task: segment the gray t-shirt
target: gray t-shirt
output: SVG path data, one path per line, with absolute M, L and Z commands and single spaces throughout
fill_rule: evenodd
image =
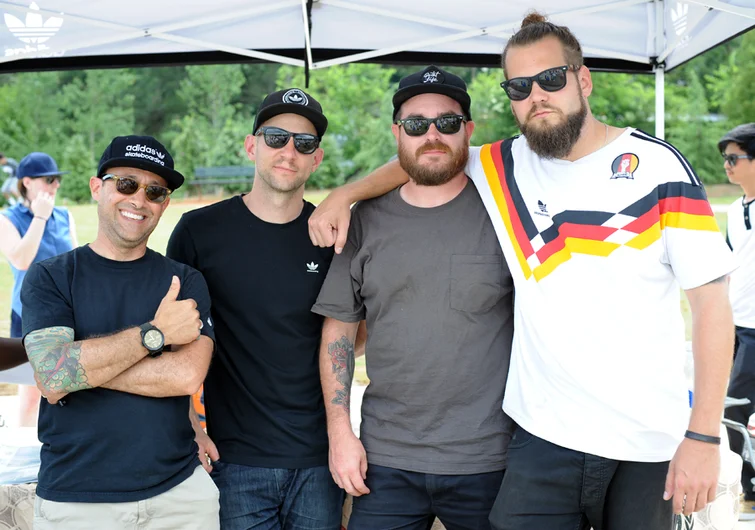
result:
M 447 204 L 432 208 L 417 208 L 403 201 L 398 189 L 376 199 L 355 205 L 345 251 L 335 256 L 313 311 L 348 323 L 367 318 L 366 364 L 370 383 L 363 398 L 361 438 L 371 464 L 424 473 L 443 474 L 471 474 L 503 470 L 513 422 L 502 412 L 502 399 L 508 371 L 513 330 L 513 282 L 492 225 L 474 185 L 469 181 L 463 191 Z

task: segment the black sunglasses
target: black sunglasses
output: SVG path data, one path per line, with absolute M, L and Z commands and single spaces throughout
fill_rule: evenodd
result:
M 395 120 L 396 124 L 403 127 L 407 135 L 412 136 L 421 136 L 427 133 L 431 124 L 435 124 L 436 129 L 441 133 L 449 135 L 458 133 L 466 119 L 463 115 L 443 115 L 435 118 L 413 117 Z
M 542 89 L 548 92 L 556 92 L 566 87 L 567 79 L 566 73 L 570 70 L 578 71 L 579 67 L 566 65 L 545 70 L 533 76 L 527 77 L 518 77 L 507 80 L 501 83 L 501 87 L 503 88 L 510 100 L 515 101 L 525 100 L 530 96 L 534 82 L 537 82 Z
M 300 153 L 305 154 L 312 154 L 319 147 L 320 139 L 318 136 L 306 133 L 293 133 L 277 127 L 261 127 L 255 135 L 263 134 L 266 145 L 271 148 L 276 149 L 280 149 L 286 146 L 291 138 L 293 137 L 295 149 Z
M 102 177 L 102 181 L 115 180 L 116 191 L 124 195 L 133 195 L 142 187 L 145 191 L 146 198 L 150 201 L 156 203 L 163 203 L 173 191 L 165 187 L 152 184 L 141 184 L 132 177 L 124 177 L 111 174 L 107 174 Z
M 63 176 L 59 175 L 49 175 L 51 176 L 47 176 L 43 177 L 48 185 L 52 185 L 55 181 L 60 182 Z
M 728 154 L 722 153 L 722 156 L 725 162 L 729 164 L 730 167 L 734 167 L 737 163 L 739 159 L 752 159 L 752 157 L 748 155 L 744 155 Z

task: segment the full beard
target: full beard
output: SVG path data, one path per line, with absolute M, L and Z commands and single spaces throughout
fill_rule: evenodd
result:
M 578 140 L 587 116 L 587 105 L 584 97 L 580 97 L 580 110 L 566 116 L 566 120 L 554 126 L 539 127 L 520 122 L 515 114 L 515 119 L 531 150 L 544 159 L 566 158 Z M 531 114 L 541 111 L 544 107 L 538 107 L 531 110 Z
M 411 153 L 403 144 L 399 142 L 398 157 L 401 166 L 409 175 L 412 181 L 421 186 L 439 186 L 448 182 L 465 168 L 469 155 L 466 141 L 457 151 L 447 145 L 440 142 L 429 142 L 418 148 L 415 153 Z M 442 165 L 424 166 L 418 161 L 421 154 L 431 150 L 441 150 L 452 155 L 448 161 Z

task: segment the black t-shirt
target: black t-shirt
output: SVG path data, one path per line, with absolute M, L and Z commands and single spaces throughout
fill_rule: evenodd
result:
M 199 463 L 193 430 L 189 419 L 189 397 L 152 398 L 101 388 L 95 388 L 68 394 L 65 406 L 49 405 L 45 399 L 41 402 L 38 428 L 42 449 L 37 494 L 44 499 L 61 502 L 130 502 L 147 499 L 166 491 L 188 478 Z M 182 281 L 179 299 L 194 298 L 204 322 L 202 333 L 214 339 L 212 326 L 208 324 L 210 301 L 206 283 L 199 272 L 150 250 L 140 259 L 128 262 L 113 261 L 98 255 L 87 245 L 32 265 L 25 278 L 21 294 L 23 306 L 23 334 L 50 327 L 63 326 L 74 329 L 76 341 L 118 332 L 152 320 L 175 275 Z
M 305 201 L 301 216 L 286 224 L 266 223 L 251 213 L 239 196 L 184 214 L 170 238 L 167 255 L 201 271 L 207 281 L 213 306 L 217 349 L 204 386 L 208 433 L 218 447 L 221 461 L 256 467 L 303 468 L 327 465 L 328 448 L 324 406 L 319 377 L 318 353 L 323 317 L 310 312 L 333 258 L 333 249 L 321 249 L 312 244 L 308 235 L 307 221 L 315 207 Z

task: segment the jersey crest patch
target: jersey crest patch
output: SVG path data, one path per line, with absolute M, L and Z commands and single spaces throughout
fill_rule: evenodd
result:
M 619 178 L 634 180 L 634 174 L 639 164 L 639 160 L 638 156 L 632 153 L 624 153 L 615 158 L 611 167 L 613 173 L 612 174 L 611 179 L 621 179 Z

